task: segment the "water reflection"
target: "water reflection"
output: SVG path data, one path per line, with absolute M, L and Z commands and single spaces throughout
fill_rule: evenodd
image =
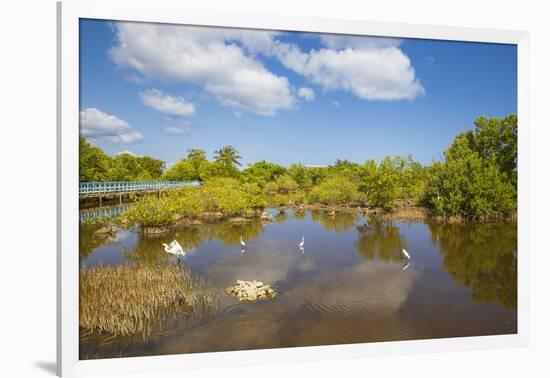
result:
M 332 213 L 327 211 L 320 211 L 316 210 L 311 212 L 311 216 L 312 220 L 321 222 L 325 230 L 339 232 L 344 232 L 348 231 L 357 225 L 358 215 L 350 212 L 336 212 Z
M 125 356 L 327 344 L 514 333 L 517 329 L 516 296 L 517 240 L 515 224 L 452 224 L 416 222 L 378 222 L 353 213 L 316 211 L 295 212 L 291 210 L 277 214 L 278 210 L 271 209 L 275 221 L 264 223 L 255 220 L 242 223 L 222 222 L 181 227 L 167 234 L 150 237 L 133 230 L 121 230 L 116 237 L 94 235 L 93 228 L 81 227 L 81 257 L 86 265 L 108 263 L 117 264 L 132 263 L 155 264 L 174 263 L 160 245 L 177 239 L 187 253 L 183 260 L 193 273 L 208 281 L 221 293 L 219 311 L 204 318 L 197 316 L 192 325 L 175 319 L 166 335 L 141 342 L 122 343 L 120 349 Z M 258 303 L 239 303 L 237 299 L 222 292 L 237 280 L 255 280 L 272 284 L 279 294 L 275 299 Z M 411 249 L 411 264 L 402 257 L 402 248 Z M 301 237 L 305 235 L 305 249 L 299 249 Z M 99 347 L 101 355 L 116 355 Z M 241 249 L 240 236 L 246 243 L 246 249 Z
M 90 254 L 99 248 L 107 246 L 116 243 L 117 239 L 115 235 L 107 233 L 97 233 L 96 231 L 103 226 L 100 224 L 79 224 L 79 259 L 82 260 L 86 259 Z
M 444 259 L 443 263 L 444 267 L 454 279 L 472 290 L 472 298 L 478 302 L 493 302 L 497 301 L 509 308 L 517 308 L 517 229 L 515 223 L 465 224 L 451 224 L 429 223 L 433 243 L 438 247 Z
M 407 247 L 400 233 L 400 228 L 396 226 L 393 222 L 382 222 L 371 220 L 355 227 L 359 234 L 359 239 L 355 242 L 355 246 L 358 252 L 365 258 L 369 260 L 378 259 L 385 261 L 397 261 L 402 260 L 402 249 Z
M 286 210 L 280 210 L 273 218 L 276 223 L 282 223 L 288 220 L 289 217 Z
M 124 203 L 122 204 L 92 208 L 88 208 L 80 209 L 79 213 L 80 221 L 83 222 L 94 220 L 100 218 L 112 218 L 116 217 L 120 215 L 130 207 L 132 206 L 132 203 Z

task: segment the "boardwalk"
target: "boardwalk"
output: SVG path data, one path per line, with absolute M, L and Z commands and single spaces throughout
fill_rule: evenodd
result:
M 103 198 L 119 198 L 121 203 L 123 196 L 132 193 L 159 192 L 166 189 L 180 188 L 186 186 L 199 186 L 201 181 L 148 181 L 146 182 L 83 182 L 79 183 L 79 199 L 92 198 L 98 198 L 101 204 Z

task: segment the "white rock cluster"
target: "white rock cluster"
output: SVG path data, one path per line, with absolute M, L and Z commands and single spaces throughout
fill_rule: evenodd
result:
M 227 294 L 235 296 L 241 301 L 254 301 L 260 299 L 274 298 L 277 294 L 269 285 L 255 280 L 249 281 L 237 280 L 237 285 L 230 287 L 226 288 L 225 290 Z
M 272 215 L 264 211 L 265 212 L 262 212 L 260 219 L 264 221 L 271 221 L 273 217 L 272 216 Z

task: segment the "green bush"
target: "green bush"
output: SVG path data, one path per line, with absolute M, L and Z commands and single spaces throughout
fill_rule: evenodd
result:
M 171 224 L 181 217 L 197 218 L 207 211 L 219 211 L 225 216 L 232 216 L 243 215 L 250 211 L 264 208 L 267 203 L 258 186 L 250 184 L 243 184 L 236 180 L 228 178 L 218 178 L 209 180 L 203 187 L 187 187 L 163 192 L 161 198 L 150 196 L 143 196 L 136 201 L 135 205 L 125 212 L 125 217 L 130 221 L 145 226 L 163 226 Z
M 319 202 L 328 205 L 333 205 L 357 202 L 360 198 L 357 184 L 346 178 L 342 177 L 332 177 L 324 181 L 319 185 L 315 186 L 311 191 L 309 195 L 310 200 L 314 202 Z
M 159 198 L 152 196 L 143 196 L 131 207 L 124 213 L 124 217 L 130 221 L 145 226 L 165 226 L 173 223 L 174 221 L 173 217 L 176 209 L 173 202 L 168 198 Z
M 451 146 L 445 152 L 445 162 L 433 164 L 431 168 L 426 200 L 433 208 L 436 214 L 447 216 L 457 215 L 469 218 L 491 218 L 505 216 L 513 212 L 516 208 L 516 172 L 517 150 L 515 137 L 517 130 L 517 119 L 514 115 L 501 119 L 489 119 L 482 117 L 476 120 L 476 129 L 458 135 Z

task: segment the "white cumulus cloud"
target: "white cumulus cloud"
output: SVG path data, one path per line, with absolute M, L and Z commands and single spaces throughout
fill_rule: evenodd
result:
M 116 33 L 116 44 L 110 51 L 110 55 L 117 65 L 133 69 L 145 77 L 164 81 L 187 83 L 198 85 L 213 96 L 222 104 L 237 110 L 242 110 L 264 115 L 274 115 L 277 111 L 292 109 L 296 100 L 292 93 L 288 78 L 271 73 L 259 60 L 255 58 L 255 54 L 273 54 L 274 38 L 278 33 L 261 31 L 196 27 L 176 25 L 141 23 L 117 22 L 114 26 Z
M 140 98 L 144 104 L 168 116 L 175 116 L 184 117 L 194 115 L 196 112 L 195 105 L 187 101 L 182 97 L 175 97 L 165 94 L 161 91 L 156 89 L 150 89 L 140 93 Z
M 117 144 L 131 144 L 139 142 L 143 140 L 143 135 L 134 129 L 125 121 L 115 116 L 103 112 L 96 108 L 86 108 L 80 112 L 80 134 L 84 137 L 93 140 L 104 139 Z
M 315 93 L 313 89 L 308 87 L 300 87 L 298 91 L 298 96 L 302 98 L 307 101 L 313 101 L 315 98 Z
M 379 37 L 375 37 L 355 35 L 324 34 L 323 34 L 321 34 L 320 37 L 322 43 L 327 47 L 331 49 L 336 49 L 336 50 L 349 48 L 360 49 L 396 47 L 400 45 L 402 41 L 397 38 Z
M 166 126 L 164 129 L 165 132 L 169 134 L 176 135 L 185 135 L 190 133 L 191 131 L 191 125 L 189 122 L 185 121 L 180 124 L 181 125 L 176 125 Z
M 322 41 L 330 47 L 303 53 L 296 44 L 279 44 L 276 55 L 284 66 L 307 78 L 311 83 L 319 85 L 325 91 L 341 90 L 350 92 L 363 100 L 411 100 L 424 93 L 424 89 L 416 75 L 410 60 L 396 44 L 395 40 L 383 41 L 367 37 L 368 41 L 361 41 L 366 37 L 328 36 L 323 36 Z

